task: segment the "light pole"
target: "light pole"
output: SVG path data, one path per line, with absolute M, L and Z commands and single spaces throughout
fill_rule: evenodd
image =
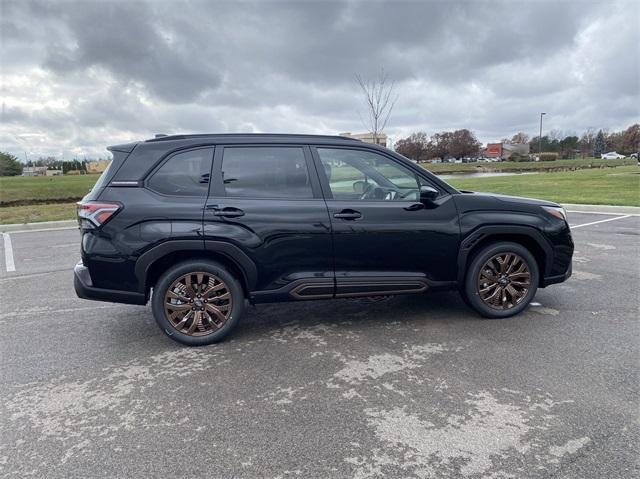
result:
M 542 122 L 543 116 L 547 113 L 543 112 L 541 113 L 540 114 L 540 122 L 539 141 L 539 156 L 541 153 L 542 135 Z

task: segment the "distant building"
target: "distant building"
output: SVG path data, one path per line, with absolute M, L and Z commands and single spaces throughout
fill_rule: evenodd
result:
M 27 166 L 23 168 L 22 176 L 46 176 L 47 174 L 47 167 L 45 166 L 33 166 L 31 167 Z
M 382 133 L 378 133 L 376 141 L 374 141 L 373 133 L 361 133 L 353 134 L 349 132 L 340 133 L 340 136 L 353 138 L 358 139 L 364 142 L 369 143 L 377 144 L 381 146 L 386 147 L 388 138 L 386 134 Z
M 111 160 L 94 160 L 86 162 L 86 170 L 88 174 L 97 173 L 95 174 L 104 172 L 108 165 L 110 164 Z
M 58 169 L 47 169 L 46 172 L 46 176 L 61 176 L 63 175 L 63 171 Z
M 529 143 L 522 144 L 502 143 L 488 143 L 483 156 L 489 158 L 499 158 L 503 160 L 507 160 L 515 153 L 526 156 L 529 155 L 530 149 Z

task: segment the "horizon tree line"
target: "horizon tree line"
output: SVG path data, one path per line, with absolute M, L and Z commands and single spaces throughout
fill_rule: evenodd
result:
M 538 135 L 531 137 L 523 132 L 518 132 L 510 138 L 502 138 L 501 143 L 518 144 L 530 143 L 532 147 L 532 153 L 540 153 L 544 152 L 557 153 L 559 158 L 574 158 L 578 155 L 599 157 L 601 154 L 612 151 L 627 155 L 636 152 L 640 149 L 640 124 L 636 123 L 621 131 L 610 131 L 606 129 L 601 129 L 597 131 L 593 128 L 589 128 L 579 137 L 571 132 L 564 133 L 559 130 L 552 130 L 540 139 Z M 477 139 L 474 133 L 466 128 L 461 130 L 437 132 L 429 137 L 425 131 L 419 131 L 399 140 L 395 144 L 395 150 L 410 159 L 420 161 L 435 159 L 475 157 L 480 155 L 482 145 Z

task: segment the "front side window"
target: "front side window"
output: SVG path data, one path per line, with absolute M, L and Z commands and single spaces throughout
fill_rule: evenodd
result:
M 317 148 L 317 151 L 329 183 L 330 188 L 334 199 L 347 200 L 359 199 L 364 200 L 397 201 L 418 201 L 419 195 L 420 179 L 414 172 L 386 157 L 369 151 L 345 149 Z
M 165 195 L 207 197 L 213 152 L 212 148 L 204 148 L 175 154 L 166 161 L 151 177 L 146 185 L 152 190 Z
M 253 198 L 312 198 L 313 194 L 309 175 L 303 149 L 296 147 L 229 147 L 224 150 L 222 166 L 224 187 L 227 196 Z

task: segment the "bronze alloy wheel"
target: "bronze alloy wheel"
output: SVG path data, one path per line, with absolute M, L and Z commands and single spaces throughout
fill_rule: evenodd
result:
M 513 308 L 524 300 L 531 286 L 531 275 L 528 264 L 521 256 L 513 253 L 499 253 L 488 260 L 480 270 L 478 278 L 478 292 L 481 299 L 489 307 L 500 310 L 507 310 Z
M 232 298 L 228 286 L 218 277 L 210 273 L 202 272 L 193 272 L 181 276 L 174 281 L 168 289 L 165 298 L 165 315 L 173 327 L 180 332 L 192 336 L 204 336 L 212 333 L 222 328 L 229 318 L 232 308 Z

